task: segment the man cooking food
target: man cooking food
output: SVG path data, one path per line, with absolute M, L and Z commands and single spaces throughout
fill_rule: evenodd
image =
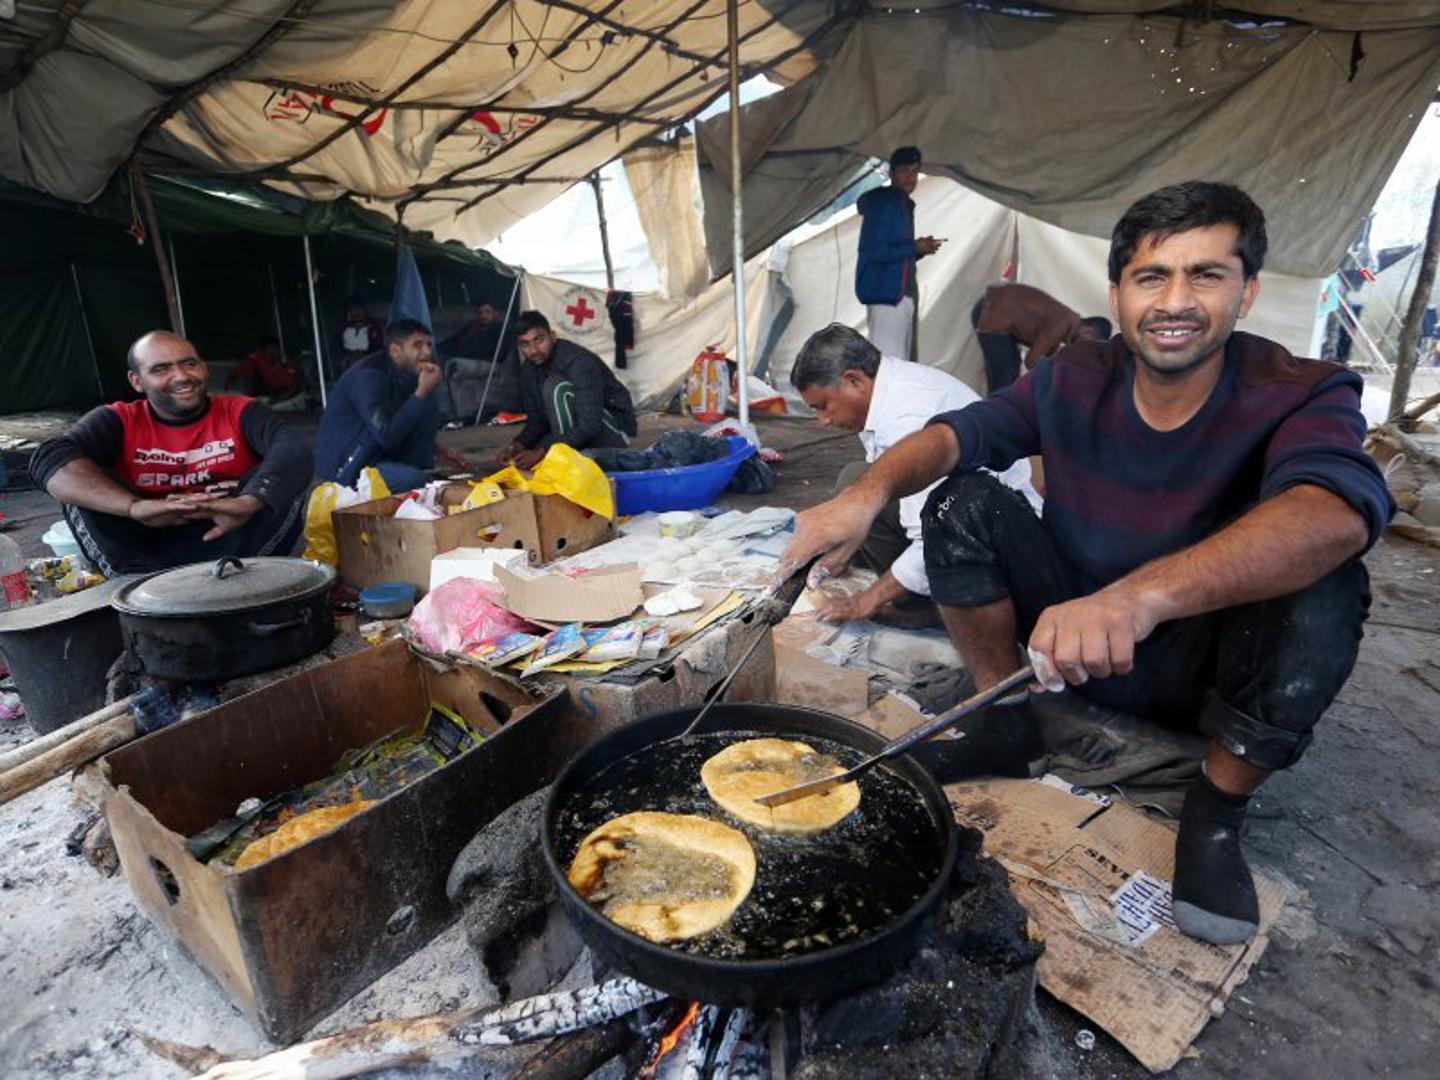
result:
M 526 415 L 525 425 L 515 439 L 500 451 L 499 460 L 525 468 L 535 468 L 553 443 L 564 443 L 579 451 L 594 447 L 623 448 L 638 431 L 632 397 L 610 367 L 586 348 L 556 336 L 542 313 L 526 310 L 517 319 L 517 345 L 522 358 L 521 393 Z
M 128 380 L 144 399 L 96 407 L 63 434 L 40 445 L 30 467 L 36 482 L 58 501 L 83 552 L 106 576 L 165 569 L 224 556 L 289 555 L 304 523 L 301 507 L 311 476 L 311 455 L 304 437 L 261 402 L 242 396 L 208 394 L 208 369 L 189 340 L 157 330 L 138 338 L 128 353 Z
M 882 456 L 863 477 L 832 501 L 801 514 L 784 562 L 796 566 L 823 552 L 822 572 L 839 570 L 861 546 L 871 521 L 887 503 L 946 477 L 927 502 L 923 518 L 926 571 L 947 630 L 979 688 L 989 687 L 1020 666 L 1017 642 L 1027 643 L 1085 699 L 1167 726 L 1196 728 L 1210 740 L 1201 775 L 1186 794 L 1176 842 L 1172 911 L 1182 932 L 1218 944 L 1249 940 L 1258 922 L 1258 900 L 1239 840 L 1249 797 L 1273 771 L 1294 765 L 1354 665 L 1369 601 L 1367 573 L 1360 559 L 1395 509 L 1379 469 L 1362 449 L 1361 379 L 1338 365 L 1294 357 L 1278 344 L 1233 329 L 1255 302 L 1266 245 L 1263 213 L 1241 190 L 1225 184 L 1193 181 L 1156 191 L 1128 209 L 1114 230 L 1109 258 L 1110 306 L 1121 336 L 1106 342 L 1077 342 L 984 401 L 940 416 Z M 981 468 L 1002 469 L 1030 454 L 1042 454 L 1049 482 L 1043 518 Z M 985 725 L 1024 725 L 1032 720 L 1023 693 L 988 710 Z

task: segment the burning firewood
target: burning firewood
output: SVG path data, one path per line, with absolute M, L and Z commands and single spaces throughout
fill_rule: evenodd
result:
M 409 1019 L 380 1021 L 286 1048 L 258 1059 L 223 1062 L 203 1074 L 202 1080 L 338 1080 L 387 1068 L 424 1062 L 441 1063 L 463 1059 L 477 1047 L 512 1045 L 551 1037 L 607 1023 L 665 996 L 630 978 L 619 978 L 596 986 L 544 995 L 492 1009 L 469 1009 Z

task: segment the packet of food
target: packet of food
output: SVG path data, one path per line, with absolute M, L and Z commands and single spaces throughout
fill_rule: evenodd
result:
M 646 630 L 646 624 L 638 621 L 626 621 L 604 630 L 597 639 L 583 654 L 582 659 L 587 662 L 603 662 L 635 658 L 639 653 Z
M 469 647 L 466 652 L 474 658 L 489 666 L 499 667 L 534 652 L 542 640 L 539 636 L 517 631 L 506 634 L 499 638 Z
M 641 659 L 657 659 L 669 644 L 669 631 L 662 627 L 652 627 L 645 631 L 637 656 Z
M 544 638 L 529 663 L 521 672 L 522 677 L 527 677 L 563 660 L 569 659 L 588 649 L 588 644 L 581 630 L 580 624 L 572 623 L 558 628 Z

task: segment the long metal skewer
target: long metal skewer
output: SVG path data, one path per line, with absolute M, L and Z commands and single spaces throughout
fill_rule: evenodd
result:
M 809 796 L 822 793 L 859 777 L 881 762 L 896 757 L 1016 688 L 1023 686 L 1034 677 L 1034 668 L 1028 664 L 1004 679 L 924 724 L 912 729 L 857 765 L 843 772 L 757 797 L 754 802 L 770 807 L 781 805 Z

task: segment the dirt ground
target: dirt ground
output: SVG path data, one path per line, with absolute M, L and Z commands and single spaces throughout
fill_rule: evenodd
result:
M 1440 551 L 1387 536 L 1367 558 L 1375 599 L 1358 666 L 1300 765 L 1269 782 L 1253 814 L 1247 847 L 1253 858 L 1301 889 L 1258 967 L 1172 1075 L 1180 1078 L 1265 1076 L 1271 1080 L 1309 1080 L 1317 1076 L 1433 1076 L 1440 1019 L 1440 578 Z M 66 849 L 66 837 L 82 816 L 65 781 L 56 781 L 0 809 L 0 1076 L 179 1077 L 187 1072 L 147 1049 L 141 1036 L 214 1047 L 231 1056 L 262 1052 L 266 1043 L 208 979 L 135 908 L 122 877 L 105 879 Z M 495 995 L 454 928 L 324 1021 L 318 1030 L 334 1030 L 371 1017 L 410 1015 L 490 1002 Z M 858 442 L 794 420 L 766 420 L 760 425 L 767 442 L 788 452 L 779 489 L 767 496 L 726 500 L 735 505 L 811 505 L 827 496 L 841 465 L 860 456 Z M 1044 1030 L 1031 1061 L 1036 1077 L 1127 1078 L 1149 1075 L 1101 1031 L 1089 1052 L 1077 1048 L 1075 1032 L 1093 1025 L 1042 994 L 1036 1021 Z M 0 504 L 27 554 L 40 554 L 39 535 L 58 515 L 43 493 L 0 495 Z M 466 429 L 446 434 L 445 442 L 476 455 L 507 441 L 505 430 Z M 0 725 L 0 750 L 23 742 L 32 732 L 23 724 Z M 647 418 L 641 436 L 684 423 L 675 417 Z

